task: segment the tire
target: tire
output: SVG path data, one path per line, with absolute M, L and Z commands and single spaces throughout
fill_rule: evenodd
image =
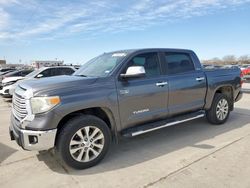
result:
M 229 116 L 230 112 L 230 103 L 228 97 L 225 95 L 220 93 L 216 93 L 213 100 L 211 107 L 206 113 L 207 120 L 212 124 L 216 125 L 220 125 L 226 122 Z
M 59 156 L 67 165 L 73 168 L 78 169 L 85 169 L 94 166 L 100 162 L 105 156 L 109 148 L 111 140 L 111 135 L 110 130 L 105 122 L 97 117 L 90 115 L 82 115 L 84 116 L 79 116 L 72 119 L 67 122 L 59 133 L 56 145 L 56 149 Z

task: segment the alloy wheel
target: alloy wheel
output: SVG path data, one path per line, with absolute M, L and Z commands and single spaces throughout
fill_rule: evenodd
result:
M 99 156 L 104 146 L 104 142 L 105 142 L 103 133 L 100 129 L 94 126 L 87 126 L 80 129 L 75 133 L 71 139 L 69 147 L 69 150 L 71 155 L 76 161 L 81 162 L 88 162 L 93 160 Z
M 224 120 L 227 116 L 229 110 L 229 106 L 227 100 L 225 99 L 221 99 L 218 103 L 216 107 L 216 115 L 219 120 Z

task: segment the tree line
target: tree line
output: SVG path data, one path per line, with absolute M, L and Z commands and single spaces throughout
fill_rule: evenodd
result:
M 234 65 L 238 64 L 242 65 L 245 64 L 249 64 L 250 66 L 250 55 L 245 55 L 238 57 L 237 57 L 233 55 L 228 55 L 221 58 L 214 58 L 207 60 L 203 60 L 201 61 L 205 64 L 209 64 L 224 65 Z

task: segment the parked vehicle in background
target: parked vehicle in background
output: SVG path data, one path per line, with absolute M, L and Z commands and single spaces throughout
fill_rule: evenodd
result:
M 10 86 L 17 82 L 17 81 L 22 79 L 27 75 L 33 71 L 32 69 L 26 69 L 22 70 L 14 71 L 4 75 L 3 78 L 3 79 L 0 83 L 0 94 L 6 96 L 8 96 L 9 95 L 8 90 Z
M 122 137 L 132 137 L 152 131 L 206 116 L 210 123 L 218 125 L 225 123 L 234 107 L 234 103 L 242 98 L 240 68 L 203 69 L 195 53 L 189 50 L 165 49 L 142 49 L 140 50 L 128 50 L 105 53 L 87 62 L 71 76 L 62 76 L 55 78 L 49 78 L 37 80 L 29 80 L 18 84 L 14 94 L 10 130 L 11 140 L 16 140 L 19 145 L 26 150 L 46 150 L 55 147 L 57 153 L 69 166 L 79 169 L 87 168 L 95 165 L 103 159 L 109 148 L 112 139 L 117 140 Z
M 0 74 L 8 71 L 15 71 L 17 69 L 11 68 L 1 68 L 0 70 Z
M 202 63 L 202 67 L 208 69 L 216 69 L 214 68 L 220 69 L 218 68 L 223 68 L 223 66 L 217 65 L 203 64 Z
M 244 76 L 244 79 L 248 81 L 250 80 L 250 65 L 249 67 L 242 71 Z
M 9 71 L 1 72 L 0 73 L 0 83 L 1 83 L 5 75 L 11 72 L 16 71 L 14 70 L 7 70 Z
M 241 65 L 239 66 L 241 70 L 243 70 L 249 67 L 250 65 Z
M 242 70 L 243 75 L 250 75 L 250 66 L 247 67 L 243 69 Z
M 239 68 L 239 66 L 237 65 L 223 65 L 223 68 Z
M 18 79 L 17 82 L 13 83 L 12 84 L 13 80 L 9 79 L 3 80 L 3 84 L 6 84 L 6 87 L 4 87 L 2 92 L 4 96 L 12 96 L 15 89 L 18 83 L 18 82 L 27 80 L 43 78 L 55 76 L 62 75 L 69 75 L 73 74 L 76 70 L 74 67 L 68 66 L 56 66 L 54 67 L 43 67 L 32 72 L 21 79 Z
M 3 81 L 4 79 L 8 79 L 10 78 L 14 80 L 18 80 L 21 79 L 33 71 L 33 69 L 25 69 L 23 70 L 16 70 L 8 73 L 3 76 Z

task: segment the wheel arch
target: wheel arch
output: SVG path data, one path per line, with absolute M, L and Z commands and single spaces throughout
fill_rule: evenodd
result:
M 232 85 L 222 85 L 221 87 L 221 85 L 217 87 L 214 91 L 210 102 L 208 108 L 208 110 L 211 106 L 215 96 L 218 93 L 224 94 L 228 97 L 229 101 L 230 110 L 232 111 L 234 107 L 234 90 Z
M 101 119 L 106 123 L 110 130 L 111 131 L 112 139 L 117 142 L 118 138 L 117 132 L 116 129 L 116 125 L 114 117 L 112 112 L 109 108 L 103 107 L 89 107 L 91 108 L 87 108 L 71 112 L 64 116 L 59 122 L 57 126 L 58 132 L 57 130 L 57 135 L 59 135 L 61 130 L 68 121 L 75 117 L 85 115 L 92 115 L 97 117 Z M 57 138 L 56 139 L 57 141 Z

